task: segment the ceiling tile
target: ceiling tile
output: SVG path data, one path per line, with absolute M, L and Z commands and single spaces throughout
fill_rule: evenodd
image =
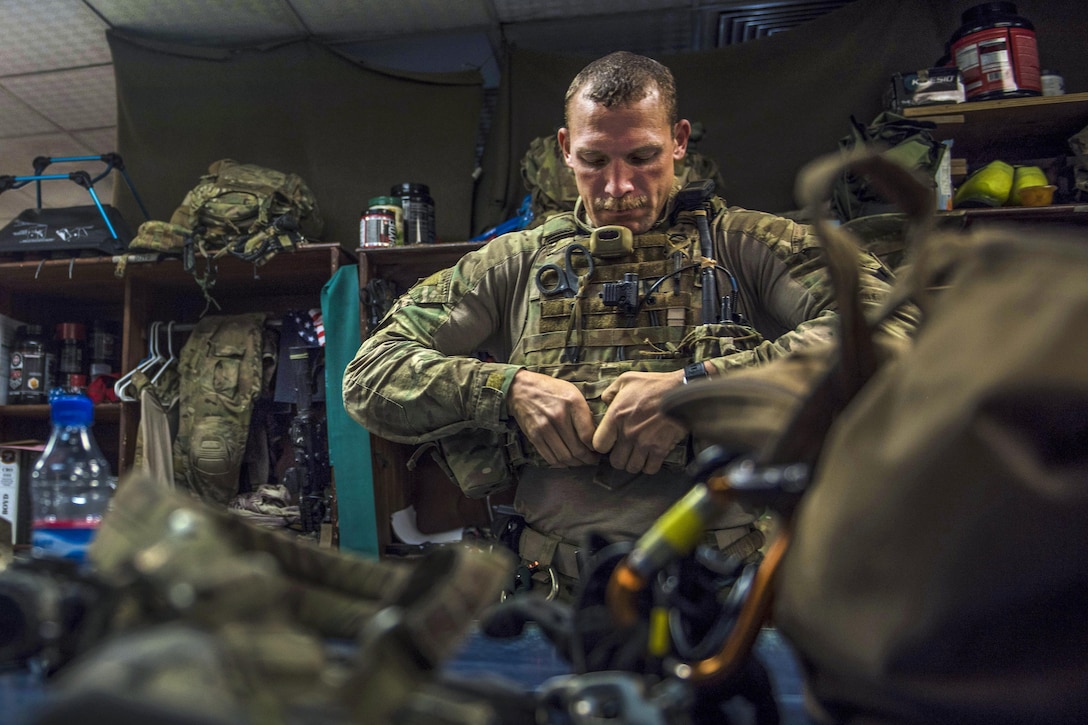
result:
M 106 24 L 82 3 L 71 0 L 1 0 L 0 5 L 0 77 L 57 69 L 108 63 L 112 60 L 104 36 Z
M 14 95 L 5 90 L 6 81 L 0 81 L 0 135 L 5 138 L 12 137 L 17 137 L 56 131 L 56 125 L 38 113 Z
M 602 15 L 640 14 L 650 10 L 673 9 L 690 10 L 695 3 L 690 0 L 624 0 L 621 5 L 612 0 L 493 0 L 500 22 L 520 22 L 544 19 L 566 19 L 585 16 Z
M 290 0 L 292 4 L 310 31 L 318 37 L 334 42 L 433 32 L 455 29 L 476 28 L 493 24 L 485 0 L 399 0 L 393 3 L 386 0 L 358 0 L 337 3 L 326 0 Z
M 68 157 L 90 155 L 101 155 L 99 151 L 89 148 L 78 140 L 65 133 L 52 133 L 9 139 L 0 139 L 0 173 L 10 175 L 28 175 L 33 173 L 32 161 L 38 156 L 56 157 Z M 65 172 L 74 170 L 69 168 Z M 88 171 L 92 170 L 89 166 Z
M 100 155 L 117 151 L 117 129 L 115 125 L 111 127 L 74 132 L 72 135 L 79 141 L 86 150 L 87 154 Z
M 168 0 L 84 0 L 116 28 L 157 40 L 213 46 L 264 42 L 300 36 L 305 32 L 286 0 Z M 326 2 L 331 5 L 340 3 Z
M 113 66 L 109 65 L 6 78 L 3 82 L 4 86 L 26 104 L 61 127 L 69 130 L 101 128 L 116 125 L 116 93 Z

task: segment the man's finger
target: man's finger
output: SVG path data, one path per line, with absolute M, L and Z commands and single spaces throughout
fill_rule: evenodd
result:
M 606 414 L 600 425 L 596 430 L 592 438 L 592 448 L 599 453 L 605 454 L 611 452 L 617 440 L 617 433 L 615 423 L 612 417 Z

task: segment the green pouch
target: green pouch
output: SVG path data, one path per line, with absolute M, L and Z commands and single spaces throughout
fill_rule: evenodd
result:
M 744 350 L 753 349 L 763 341 L 762 336 L 750 328 L 730 323 L 700 324 L 688 334 L 680 344 L 680 349 L 685 352 L 690 351 L 691 358 L 696 361 L 701 361 L 724 356 Z
M 516 483 L 517 475 L 510 452 L 513 433 L 476 429 L 459 432 L 437 441 L 437 451 L 432 451 L 435 461 L 469 498 L 481 498 L 507 488 Z

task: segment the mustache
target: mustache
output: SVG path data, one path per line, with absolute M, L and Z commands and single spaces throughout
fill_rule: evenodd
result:
M 610 197 L 601 197 L 593 199 L 592 204 L 592 208 L 596 211 L 625 211 L 647 207 L 650 199 L 645 195 L 625 197 L 618 198 Z

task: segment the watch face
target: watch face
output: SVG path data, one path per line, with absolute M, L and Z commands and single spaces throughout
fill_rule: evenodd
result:
M 687 382 L 708 377 L 708 373 L 704 364 L 700 362 L 691 364 L 684 368 L 684 381 Z

